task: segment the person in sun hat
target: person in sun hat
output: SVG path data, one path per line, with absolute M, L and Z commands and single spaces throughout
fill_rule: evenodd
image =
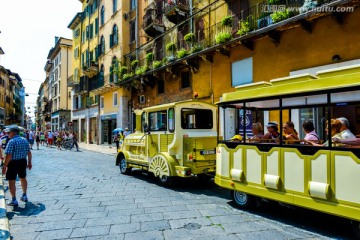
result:
M 278 123 L 275 121 L 270 121 L 266 126 L 268 132 L 264 135 L 263 134 L 262 139 L 261 137 L 262 142 L 267 143 L 272 143 L 279 142 L 281 134 L 278 132 Z
M 243 139 L 241 135 L 237 134 L 235 135 L 231 138 L 231 141 L 237 142 L 241 142 Z
M 10 139 L 6 147 L 5 152 L 6 156 L 4 164 L 2 168 L 2 173 L 6 174 L 6 178 L 9 182 L 9 189 L 12 200 L 7 204 L 10 206 L 18 207 L 18 202 L 16 198 L 16 181 L 17 175 L 20 179 L 21 185 L 23 192 L 23 196 L 19 199 L 25 202 L 29 201 L 28 200 L 27 195 L 27 190 L 26 169 L 31 170 L 32 166 L 32 156 L 29 143 L 26 139 L 19 136 L 20 128 L 15 125 L 7 128 L 5 130 L 9 135 Z

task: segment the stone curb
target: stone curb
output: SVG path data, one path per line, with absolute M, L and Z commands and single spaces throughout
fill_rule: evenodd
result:
M 8 240 L 10 239 L 9 222 L 7 217 L 7 213 L 5 197 L 4 190 L 4 176 L 0 176 L 0 240 Z

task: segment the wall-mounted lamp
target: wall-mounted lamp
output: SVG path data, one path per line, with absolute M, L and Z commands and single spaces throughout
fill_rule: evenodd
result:
M 341 59 L 341 57 L 337 54 L 333 56 L 332 59 L 333 62 L 339 62 Z

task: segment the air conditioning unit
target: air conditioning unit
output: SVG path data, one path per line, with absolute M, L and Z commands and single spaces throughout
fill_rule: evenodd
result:
M 263 17 L 257 20 L 257 23 L 258 29 L 266 27 L 270 25 L 271 23 L 272 25 L 272 19 L 270 15 Z
M 141 104 L 145 104 L 145 95 L 141 95 L 140 97 L 139 95 L 139 103 Z

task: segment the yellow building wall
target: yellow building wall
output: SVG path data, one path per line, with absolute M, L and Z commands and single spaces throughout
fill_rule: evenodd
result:
M 104 108 L 101 108 L 100 111 L 100 115 L 114 113 L 116 113 L 120 107 L 122 109 L 125 108 L 126 110 L 127 106 L 120 106 L 120 97 L 123 96 L 127 96 L 128 93 L 123 89 L 121 88 L 113 92 L 110 92 L 102 94 L 101 97 L 104 97 Z M 114 92 L 117 92 L 118 94 L 118 105 L 116 106 L 113 105 L 113 96 Z
M 281 32 L 280 44 L 277 46 L 267 37 L 260 38 L 254 42 L 254 51 L 249 50 L 242 45 L 232 48 L 230 58 L 219 53 L 214 53 L 214 61 L 211 68 L 214 97 L 215 102 L 218 102 L 223 92 L 231 92 L 235 90 L 231 85 L 231 63 L 237 61 L 253 56 L 253 82 L 266 81 L 277 78 L 289 76 L 289 72 L 334 63 L 331 56 L 340 55 L 342 61 L 354 60 L 360 58 L 360 34 L 354 29 L 360 29 L 360 10 L 355 8 L 355 12 L 347 15 L 343 24 L 337 23 L 334 18 L 330 16 L 317 20 L 313 25 L 312 34 L 299 27 Z M 204 94 L 201 89 L 208 89 L 208 80 L 201 81 L 201 76 L 205 76 L 206 74 L 201 75 L 197 73 L 196 76 L 199 76 L 199 95 Z M 210 72 L 208 64 L 201 63 L 200 71 Z

